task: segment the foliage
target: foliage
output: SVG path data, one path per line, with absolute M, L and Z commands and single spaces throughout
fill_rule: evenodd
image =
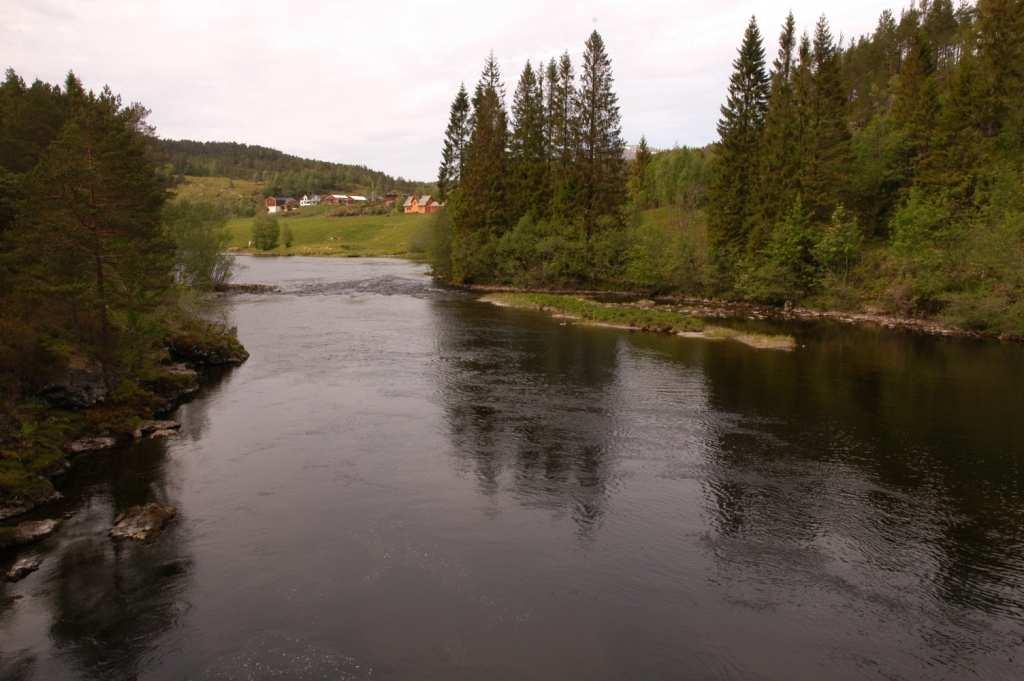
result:
M 252 223 L 252 243 L 255 248 L 259 250 L 265 251 L 274 250 L 277 246 L 281 231 L 279 223 L 276 217 L 267 213 L 263 213 L 256 216 Z
M 175 274 L 178 282 L 200 290 L 211 290 L 226 283 L 231 277 L 232 258 L 225 251 L 231 237 L 227 229 L 227 217 L 222 209 L 215 205 L 204 203 L 196 203 L 187 200 L 169 204 L 164 210 L 163 220 L 166 230 L 176 245 Z

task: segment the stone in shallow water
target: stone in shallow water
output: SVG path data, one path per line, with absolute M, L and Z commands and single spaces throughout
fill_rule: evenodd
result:
M 57 520 L 48 519 L 37 521 L 25 521 L 12 528 L 0 528 L 0 549 L 30 544 L 42 540 L 54 532 L 61 523 Z
M 133 433 L 133 437 L 138 440 L 144 437 L 149 437 L 153 438 L 166 436 L 181 428 L 181 423 L 171 420 L 149 420 L 142 422 L 138 428 Z
M 115 525 L 110 531 L 110 536 L 115 539 L 129 539 L 139 541 L 144 541 L 159 533 L 167 523 L 176 515 L 177 511 L 174 506 L 156 503 L 150 503 L 145 505 L 133 507 L 115 517 Z
M 65 450 L 72 454 L 77 454 L 111 448 L 116 445 L 116 440 L 112 437 L 95 437 L 93 438 L 87 438 L 76 440 L 66 445 Z
M 13 582 L 21 580 L 29 574 L 39 569 L 43 561 L 42 557 L 34 557 L 19 558 L 7 572 L 5 577 L 8 581 Z

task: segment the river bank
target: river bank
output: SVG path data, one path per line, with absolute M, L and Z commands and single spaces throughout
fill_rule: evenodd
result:
M 1012 343 L 1024 343 L 1024 336 L 976 331 L 948 325 L 932 319 L 908 317 L 877 312 L 856 312 L 837 310 L 826 310 L 797 306 L 780 307 L 733 301 L 677 295 L 662 295 L 648 296 L 644 292 L 589 289 L 534 288 L 484 284 L 468 284 L 456 288 L 480 294 L 503 293 L 581 296 L 597 300 L 620 301 L 632 301 L 649 300 L 661 307 L 679 314 L 708 319 L 744 319 L 755 321 L 829 321 L 858 326 L 872 326 L 936 336 L 985 340 L 995 340 Z
M 202 387 L 219 368 L 241 365 L 249 354 L 238 341 L 234 331 L 216 323 L 193 320 L 176 328 L 165 340 L 161 357 L 129 379 L 122 379 L 113 390 L 99 363 L 78 357 L 70 361 L 66 369 L 36 394 L 23 399 L 1 414 L 0 433 L 0 521 L 24 515 L 60 498 L 60 481 L 79 458 L 135 440 L 172 435 L 177 425 L 164 419 Z
M 656 305 L 652 300 L 642 300 L 628 303 L 600 302 L 578 296 L 534 293 L 506 293 L 485 294 L 480 300 L 497 306 L 536 310 L 566 320 L 587 325 L 631 331 L 649 332 L 710 340 L 732 340 L 756 349 L 792 351 L 796 348 L 796 340 L 792 335 L 756 333 L 728 327 L 708 325 L 701 317 Z

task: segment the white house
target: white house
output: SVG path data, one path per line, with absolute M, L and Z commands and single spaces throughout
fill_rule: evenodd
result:
M 306 207 L 319 205 L 321 199 L 320 195 L 315 194 L 313 195 L 303 195 L 299 202 L 301 207 Z

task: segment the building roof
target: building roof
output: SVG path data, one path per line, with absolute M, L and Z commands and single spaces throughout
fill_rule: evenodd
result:
M 429 205 L 429 204 L 431 200 L 431 196 L 429 195 L 425 195 L 420 198 L 420 205 L 424 206 Z
M 409 196 L 408 196 L 404 203 L 405 208 L 406 207 L 410 207 L 416 201 L 416 197 L 411 195 Z

